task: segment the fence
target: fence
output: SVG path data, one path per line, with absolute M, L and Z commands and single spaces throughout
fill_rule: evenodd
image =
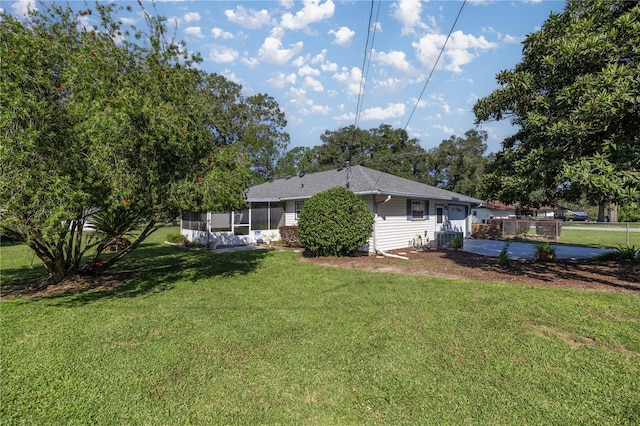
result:
M 575 240 L 587 239 L 590 230 L 593 235 L 595 231 L 606 231 L 612 233 L 611 238 L 607 237 L 613 245 L 624 245 L 629 246 L 640 245 L 640 223 L 627 222 L 623 223 L 577 222 L 564 222 L 560 220 L 500 219 L 491 219 L 485 224 L 472 224 L 472 237 L 479 239 L 501 239 L 518 238 L 529 239 L 560 240 L 563 230 L 569 231 L 568 239 Z M 579 233 L 582 237 L 576 237 Z M 601 238 L 603 234 L 598 233 Z

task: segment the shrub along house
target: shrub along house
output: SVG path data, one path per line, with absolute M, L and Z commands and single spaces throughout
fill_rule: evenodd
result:
M 409 247 L 417 243 L 421 245 L 438 240 L 441 246 L 447 245 L 454 236 L 469 237 L 471 228 L 471 208 L 481 204 L 481 200 L 361 166 L 353 166 L 270 181 L 249 188 L 246 199 L 249 205 L 248 209 L 232 212 L 187 213 L 182 216 L 181 231 L 190 240 L 206 245 L 229 245 L 250 244 L 279 238 L 279 227 L 296 225 L 305 201 L 314 195 L 334 187 L 343 186 L 360 196 L 375 214 L 374 230 L 365 249 L 372 253 Z

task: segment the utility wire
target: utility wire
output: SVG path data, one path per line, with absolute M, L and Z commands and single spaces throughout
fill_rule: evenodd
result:
M 431 79 L 435 69 L 440 59 L 449 40 L 459 18 L 466 3 L 466 0 L 464 0 L 453 23 L 445 41 L 431 70 L 427 80 L 418 98 L 404 128 L 405 132 L 412 118 L 425 91 L 427 86 Z
M 374 0 L 372 0 L 371 5 L 368 25 L 367 30 L 367 39 L 365 47 L 365 51 L 363 61 L 361 78 L 360 82 L 358 99 L 354 124 L 354 128 L 357 128 L 358 122 L 362 111 L 364 94 L 369 71 L 371 63 L 371 56 L 375 39 L 377 25 L 374 25 L 371 41 L 371 45 L 369 47 L 369 35 L 371 31 L 371 27 L 374 4 Z M 380 0 L 379 0 L 376 15 L 375 23 L 377 24 L 379 16 L 380 6 Z

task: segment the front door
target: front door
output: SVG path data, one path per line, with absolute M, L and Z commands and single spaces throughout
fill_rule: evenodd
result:
M 453 231 L 462 232 L 466 235 L 466 227 L 467 207 L 463 205 L 448 204 L 448 217 L 449 223 Z
M 458 205 L 451 204 L 447 205 L 435 205 L 436 213 L 436 231 L 452 231 L 463 232 L 466 236 L 466 227 L 467 207 L 463 205 Z

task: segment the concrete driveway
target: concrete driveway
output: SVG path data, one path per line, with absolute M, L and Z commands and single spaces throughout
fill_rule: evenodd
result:
M 506 241 L 474 239 L 464 239 L 463 251 L 466 251 L 487 256 L 498 257 L 506 243 Z M 588 259 L 611 250 L 607 249 L 561 245 L 551 244 L 556 250 L 556 259 Z M 510 259 L 534 259 L 537 246 L 535 243 L 509 242 L 508 255 Z

